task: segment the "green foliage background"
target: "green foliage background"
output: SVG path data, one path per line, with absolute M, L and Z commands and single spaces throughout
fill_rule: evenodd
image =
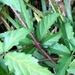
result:
M 75 28 L 74 24 L 75 24 L 74 16 L 72 16 L 74 12 L 71 11 L 71 7 L 72 8 L 70 4 L 68 4 L 68 0 L 65 0 L 63 1 L 65 5 L 67 16 L 65 16 L 61 13 L 64 11 L 61 11 L 57 5 L 51 0 L 48 1 L 52 8 L 51 10 L 48 10 L 46 4 L 47 1 L 45 0 L 41 0 L 40 3 L 42 8 L 41 9 L 42 11 L 39 10 L 39 8 L 34 7 L 33 3 L 35 2 L 31 0 L 0 0 L 0 23 L 2 20 L 2 25 L 5 27 L 2 33 L 0 31 L 0 74 L 3 75 L 41 75 L 69 75 L 73 74 L 75 75 L 75 37 Z M 55 28 L 57 28 L 56 32 L 55 29 Z M 52 32 L 52 31 L 55 31 L 53 33 Z M 15 47 L 17 48 L 14 48 Z

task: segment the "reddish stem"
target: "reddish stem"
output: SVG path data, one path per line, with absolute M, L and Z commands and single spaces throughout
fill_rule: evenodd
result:
M 23 25 L 24 27 L 28 27 L 27 26 L 22 19 L 21 20 L 20 14 L 18 14 L 11 6 L 11 8 L 20 21 Z
M 43 52 L 43 53 L 52 63 L 56 65 L 56 62 L 52 59 L 48 53 L 46 53 L 46 51 L 40 44 L 36 39 L 32 33 L 30 33 L 31 38 L 32 38 L 35 43 L 36 47 Z M 11 7 L 11 8 L 20 21 L 23 25 L 24 27 L 28 27 L 27 26 L 24 22 L 19 14 Z

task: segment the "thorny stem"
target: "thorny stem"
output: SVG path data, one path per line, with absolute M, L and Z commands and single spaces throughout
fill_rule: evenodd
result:
M 48 53 L 46 53 L 46 51 L 40 44 L 36 39 L 32 33 L 30 33 L 30 35 L 33 40 L 34 41 L 37 48 L 42 51 L 45 56 L 55 65 L 56 65 L 56 62 L 52 59 Z M 27 26 L 24 22 L 19 14 L 11 7 L 11 8 L 20 21 L 23 25 L 24 27 L 28 27 Z

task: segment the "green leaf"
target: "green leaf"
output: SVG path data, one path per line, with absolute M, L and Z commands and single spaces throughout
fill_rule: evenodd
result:
M 61 29 L 62 35 L 66 44 L 69 49 L 70 49 L 70 45 L 68 41 L 66 40 L 70 39 L 74 39 L 73 33 L 74 35 L 73 29 L 70 23 L 71 22 L 67 22 L 63 25 L 62 25 Z
M 18 29 L 19 28 L 20 28 L 19 24 L 12 19 L 8 14 L 3 11 L 0 12 L 4 15 L 4 17 L 10 21 L 14 27 Z
M 4 4 L 0 3 L 0 11 L 2 9 L 3 5 Z
M 72 2 L 68 0 L 64 0 L 64 2 L 66 9 L 67 15 L 69 19 L 69 20 L 73 22 L 72 16 L 71 12 L 72 14 L 71 9 L 71 7 L 70 2 Z
M 26 36 L 24 40 L 23 38 L 20 42 L 21 47 L 22 46 L 26 46 L 34 44 L 33 40 L 27 37 Z
M 68 48 L 62 44 L 57 43 L 52 46 L 50 48 L 51 53 L 54 53 L 59 55 L 62 54 L 67 54 L 65 55 L 70 54 L 70 52 Z
M 27 37 L 25 36 L 31 32 L 26 28 L 23 28 L 19 29 L 6 32 L 5 33 L 4 35 L 8 34 L 7 35 L 5 38 L 3 43 L 4 51 L 8 51 L 10 49 L 14 46 L 18 44 L 20 40 L 25 39 L 23 38 Z
M 37 27 L 36 31 L 37 39 L 40 40 L 46 35 L 48 30 L 51 26 L 56 20 L 59 15 L 58 13 L 56 13 L 52 14 L 50 16 L 50 14 L 40 21 Z
M 71 22 L 66 22 L 63 26 L 62 24 L 61 31 L 62 29 L 62 34 L 65 39 L 73 39 L 74 37 L 73 38 L 74 31 L 73 33 L 73 28 L 70 23 Z
M 46 1 L 45 0 L 41 0 L 42 7 L 42 11 L 45 13 L 47 11 L 46 6 Z
M 75 39 L 71 39 L 69 40 L 68 40 L 72 47 L 72 51 L 74 51 L 75 53 Z
M 1 66 L 0 67 L 0 75 L 5 75 L 6 74 Z
M 69 68 L 67 71 L 70 73 L 75 75 L 75 59 L 70 63 Z
M 23 17 L 25 22 L 27 25 L 29 29 L 33 30 L 33 24 L 28 11 L 26 8 L 26 5 L 25 5 L 23 0 L 19 0 L 20 2 L 21 9 L 21 13 L 20 13 L 22 17 Z
M 27 54 L 33 54 L 36 48 L 35 49 L 34 45 L 30 45 L 30 47 L 27 47 L 21 51 Z M 33 47 L 33 48 L 32 49 L 32 47 Z
M 4 40 L 4 39 L 9 33 L 10 32 L 5 32 L 0 34 L 0 38 Z
M 20 29 L 21 27 L 22 29 L 23 25 L 20 21 L 16 15 L 14 20 L 18 25 Z
M 58 10 L 57 6 L 53 3 L 54 2 L 49 0 L 49 6 L 50 4 L 54 12 L 58 12 Z
M 8 73 L 8 69 L 7 66 L 6 66 L 4 61 L 6 61 L 4 59 L 0 59 L 0 73 L 1 73 L 1 69 L 2 70 L 5 74 L 1 74 L 1 75 L 5 75 L 7 73 Z
M 4 43 L 0 42 L 0 54 L 4 53 L 3 52 L 3 44 Z
M 12 7 L 16 10 L 20 12 L 21 12 L 19 1 L 20 0 L 9 0 L 11 1 L 7 0 L 0 0 L 0 2 L 1 2 L 7 5 Z
M 58 65 L 56 67 L 56 73 L 57 71 L 56 75 L 65 75 L 67 69 L 71 61 L 72 57 L 70 55 L 66 55 L 64 56 L 58 61 Z
M 33 57 L 29 54 L 25 55 L 27 54 L 21 53 L 13 52 L 11 53 L 7 53 L 5 56 L 5 63 L 8 67 L 11 72 L 14 72 L 15 75 L 53 75 L 48 69 L 43 67 L 38 64 L 38 60 Z
M 61 34 L 62 33 L 58 32 L 54 34 L 46 34 L 48 35 L 44 37 L 41 41 L 44 46 L 50 46 L 56 43 L 57 41 L 58 43 L 59 38 L 60 40 Z
M 42 55 L 38 50 L 39 49 L 36 49 L 33 54 L 33 56 L 40 60 L 44 60 L 43 62 L 39 62 L 45 64 L 51 68 L 51 67 L 55 68 L 55 66 L 52 62 L 47 60 L 47 61 L 43 59 L 45 59 L 45 56 Z
M 25 3 L 28 7 L 32 9 L 37 15 L 43 18 L 46 16 L 41 12 L 43 11 L 40 11 L 40 10 L 36 8 L 32 5 L 28 3 Z

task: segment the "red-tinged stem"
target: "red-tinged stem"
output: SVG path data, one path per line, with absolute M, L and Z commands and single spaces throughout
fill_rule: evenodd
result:
M 36 46 L 40 51 L 41 49 L 41 53 L 42 51 L 44 55 L 55 65 L 56 65 L 56 62 L 52 59 L 48 53 L 46 53 L 46 51 L 40 44 L 36 39 L 32 33 L 30 33 L 31 38 L 32 38 L 35 43 Z M 23 25 L 24 27 L 28 27 L 27 26 L 24 22 L 19 14 L 11 7 L 11 8 L 20 21 Z
M 23 25 L 24 27 L 28 27 L 27 26 L 22 19 L 21 20 L 20 14 L 18 14 L 11 6 L 11 8 L 20 21 Z

